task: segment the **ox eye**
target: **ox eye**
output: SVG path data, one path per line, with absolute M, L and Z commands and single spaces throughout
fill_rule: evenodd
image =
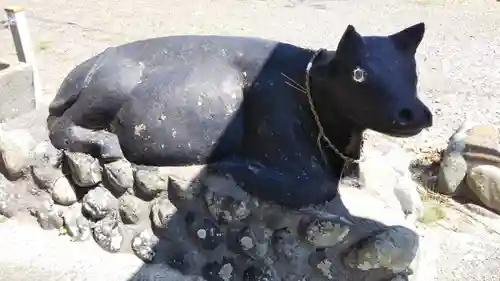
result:
M 354 81 L 358 83 L 362 83 L 366 80 L 367 76 L 367 72 L 363 69 L 359 67 L 357 67 L 353 70 L 352 75 L 352 77 Z

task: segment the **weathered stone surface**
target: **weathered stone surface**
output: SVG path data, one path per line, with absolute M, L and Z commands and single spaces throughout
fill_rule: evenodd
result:
M 362 241 L 345 256 L 344 261 L 346 266 L 366 271 L 371 269 L 384 268 L 388 269 L 395 273 L 400 273 L 407 269 L 416 257 L 418 249 L 418 236 L 413 232 L 406 228 L 398 226 L 389 227 L 386 231 L 385 231 Z
M 145 168 L 134 174 L 130 163 L 122 160 L 104 164 L 104 174 L 109 181 L 86 186 L 95 188 L 77 188 L 76 191 L 88 191 L 81 203 L 75 203 L 77 197 L 68 196 L 68 189 L 72 186 L 56 165 L 34 166 L 32 171 L 38 185 L 49 192 L 59 205 L 70 205 L 71 213 L 65 211 L 62 216 L 65 231 L 75 240 L 86 240 L 92 235 L 96 243 L 109 252 L 121 252 L 124 243 L 129 243 L 134 253 L 145 262 L 161 260 L 170 266 L 185 274 L 201 274 L 208 280 L 314 281 L 339 279 L 352 281 L 346 271 L 365 270 L 382 267 L 404 275 L 409 266 L 407 260 L 413 249 L 401 234 L 384 234 L 390 230 L 362 241 L 348 253 L 345 257 L 336 251 L 357 241 L 373 229 L 373 225 L 354 219 L 349 214 L 391 225 L 402 225 L 406 214 L 416 212 L 413 188 L 403 179 L 399 179 L 386 186 L 386 193 L 373 192 L 374 186 L 356 189 L 339 188 L 342 200 L 336 199 L 320 207 L 292 210 L 267 202 L 262 203 L 245 192 L 230 178 L 218 176 L 199 177 L 202 182 L 193 185 L 181 177 L 166 177 L 165 169 Z M 177 241 L 166 247 L 148 227 L 127 239 L 125 228 L 136 228 L 148 215 L 148 204 L 151 208 L 149 213 L 152 226 L 166 235 L 182 234 Z M 61 227 L 61 213 L 48 210 L 35 214 L 43 228 L 50 229 Z M 134 189 L 155 198 L 150 202 L 131 191 L 134 184 Z M 402 177 L 397 168 L 387 168 L 387 177 L 394 173 Z M 177 205 L 177 197 L 189 203 Z M 391 200 L 383 200 L 384 193 L 392 196 Z M 135 226 L 123 226 L 118 217 L 126 224 L 135 224 Z M 370 176 L 365 175 L 368 183 L 372 182 Z M 90 221 L 81 214 L 89 215 Z M 176 212 L 186 217 L 175 216 Z M 176 194 L 172 200 L 170 192 Z M 347 270 L 342 264 L 341 260 L 347 265 Z M 96 182 L 95 178 L 86 183 Z M 141 179 L 141 188 L 137 184 Z M 183 243 L 190 246 L 182 247 Z
M 44 189 L 50 191 L 52 190 L 56 181 L 60 178 L 65 177 L 61 170 L 49 165 L 44 166 L 32 166 L 32 173 L 33 179 L 39 188 Z
M 289 229 L 282 229 L 274 232 L 272 240 L 273 248 L 275 252 L 279 259 L 291 264 L 297 263 L 298 259 L 302 253 L 300 252 L 303 250 L 299 244 L 297 237 L 295 237 Z
M 87 154 L 82 153 L 70 152 L 65 152 L 66 159 L 71 172 L 72 179 L 77 186 L 84 187 L 91 187 L 96 185 L 100 183 L 102 179 L 101 168 L 98 160 Z
M 444 152 L 440 174 L 441 179 L 439 188 L 444 191 L 448 190 L 452 191 L 456 189 L 456 185 L 464 179 L 466 172 L 475 166 L 480 165 L 487 165 L 500 166 L 500 131 L 496 126 L 487 124 L 472 124 L 465 121 L 450 138 L 446 151 Z M 453 184 L 448 187 L 445 184 L 450 182 Z
M 0 173 L 0 215 L 10 218 L 15 215 L 16 215 L 20 208 L 19 203 L 19 198 L 13 193 L 14 187 L 12 183 Z
M 113 190 L 114 191 L 120 194 L 130 190 L 130 193 L 133 189 L 134 183 L 134 175 L 132 166 L 126 159 L 122 159 L 109 163 L 103 164 L 103 169 L 107 179 Z
M 166 262 L 170 267 L 175 269 L 186 275 L 191 274 L 194 272 L 199 272 L 203 265 L 205 261 L 201 257 L 201 253 L 193 249 L 189 249 L 184 246 L 174 246 L 170 248 L 171 253 L 169 254 Z
M 204 183 L 207 187 L 207 188 L 204 194 L 204 198 L 211 215 L 217 220 L 227 223 L 238 222 L 248 217 L 251 213 L 253 208 L 257 205 L 255 201 L 235 183 L 233 179 L 217 176 L 210 176 L 204 179 Z
M 275 270 L 271 267 L 267 266 L 265 267 L 261 267 L 251 266 L 250 268 L 246 269 L 243 273 L 243 280 L 246 281 L 281 281 Z
M 0 105 L 0 123 L 4 122 L 35 109 L 35 100 L 32 65 L 20 62 L 12 65 L 8 65 L 8 68 L 4 69 L 0 69 L 0 98 L 2 102 Z
M 68 206 L 76 202 L 77 200 L 77 196 L 73 187 L 66 177 L 61 177 L 57 179 L 56 179 L 52 187 L 52 197 L 55 203 L 66 206 Z
M 203 277 L 208 281 L 235 281 L 235 271 L 234 262 L 228 260 L 224 260 L 221 262 L 214 262 L 206 264 L 203 269 Z
M 463 147 L 464 156 L 468 162 L 475 162 L 478 164 L 500 165 L 500 131 L 496 126 L 488 124 L 479 124 L 470 127 L 466 132 L 466 136 L 462 139 L 463 143 L 459 144 L 455 143 L 454 145 L 459 152 L 459 146 Z M 481 155 L 474 155 L 479 154 Z
M 7 176 L 11 179 L 16 179 L 23 175 L 29 166 L 32 153 L 36 145 L 35 141 L 28 131 L 22 130 L 3 131 L 0 127 L 0 157 Z
M 155 197 L 164 192 L 168 190 L 168 178 L 163 175 L 156 169 L 152 169 L 148 170 L 144 169 L 139 169 L 134 172 L 135 183 L 136 187 L 142 192 L 146 195 L 151 197 Z
M 121 216 L 123 222 L 127 224 L 135 224 L 139 222 L 142 217 L 143 220 L 146 214 L 147 216 L 147 211 L 148 211 L 146 203 L 134 196 L 126 194 L 119 198 L 119 212 Z
M 34 156 L 33 157 L 35 162 L 35 166 L 41 167 L 41 168 L 49 166 L 52 167 L 60 167 L 62 160 L 63 156 L 63 152 L 57 149 L 52 145 L 50 141 L 45 141 L 40 143 L 35 147 L 33 152 Z
M 224 234 L 218 226 L 214 223 L 208 219 L 198 216 L 191 212 L 186 215 L 185 219 L 188 230 L 191 235 L 201 246 L 203 248 L 207 250 L 213 250 L 221 244 L 223 244 L 225 239 Z
M 379 196 L 387 205 L 400 208 L 406 216 L 411 216 L 416 220 L 423 214 L 423 204 L 418 192 L 418 185 L 413 181 L 412 174 L 409 169 L 414 157 L 410 152 L 404 149 L 398 144 L 388 142 L 378 146 L 376 150 L 368 151 L 365 154 L 365 159 L 360 164 L 360 169 L 362 188 Z
M 308 262 L 311 267 L 320 273 L 320 275 L 329 280 L 335 280 L 335 279 L 337 275 L 337 271 L 336 264 L 328 259 L 326 255 L 324 250 L 318 250 L 320 251 L 313 252 L 309 258 Z
M 117 215 L 111 214 L 99 221 L 95 224 L 92 230 L 93 237 L 97 244 L 107 251 L 113 253 L 120 251 L 122 245 L 123 237 L 123 233 L 116 216 Z
M 406 274 L 397 274 L 395 277 L 387 281 L 408 281 L 409 279 L 408 280 L 408 275 Z
M 47 190 L 51 194 L 53 199 L 57 204 L 69 206 L 77 201 L 77 196 L 73 186 L 69 181 L 64 175 L 61 170 L 49 165 L 44 167 L 34 166 L 32 168 L 32 173 L 33 179 L 37 186 L 41 189 Z
M 200 183 L 190 181 L 172 176 L 170 176 L 168 182 L 168 192 L 176 198 L 180 200 L 186 201 L 193 200 L 197 195 L 200 191 Z
M 467 163 L 459 152 L 449 152 L 444 155 L 441 161 L 440 166 L 440 170 L 438 175 L 438 179 L 437 186 L 439 192 L 446 195 L 452 195 L 456 194 L 457 189 L 463 181 L 467 173 Z
M 82 201 L 83 205 L 82 207 L 83 211 L 89 215 L 93 219 L 98 220 L 103 218 L 112 210 L 117 207 L 118 203 L 116 198 L 106 189 L 101 185 L 100 185 L 90 191 L 84 196 Z
M 467 183 L 470 189 L 480 200 L 485 206 L 490 208 L 500 213 L 500 168 L 490 165 L 480 165 L 474 167 L 469 170 L 467 177 Z
M 473 124 L 465 121 L 456 132 L 451 137 L 441 163 L 438 181 L 438 189 L 443 193 L 453 195 L 460 191 L 460 195 L 464 196 L 473 201 L 480 200 L 484 205 L 497 211 L 500 209 L 498 202 L 498 188 L 496 184 L 498 176 L 497 170 L 500 169 L 500 130 L 497 126 L 489 124 Z M 457 190 L 458 185 L 462 183 L 465 189 Z
M 345 218 L 325 213 L 318 213 L 313 215 L 304 217 L 299 225 L 299 231 L 305 240 L 318 248 L 331 247 L 343 241 L 348 234 L 349 234 L 352 223 Z
M 153 233 L 149 228 L 140 232 L 135 236 L 133 237 L 131 247 L 134 252 L 139 258 L 145 262 L 151 262 L 155 256 L 155 247 L 159 240 Z
M 53 201 L 47 200 L 36 210 L 32 212 L 41 228 L 45 230 L 60 229 L 64 224 L 63 213 L 60 209 L 55 206 Z
M 305 274 L 289 273 L 283 279 L 283 281 L 310 281 L 311 279 L 306 275 Z
M 263 225 L 258 223 L 254 223 L 249 226 L 244 228 L 239 234 L 237 238 L 242 251 L 250 257 L 255 260 L 262 260 L 267 257 L 270 245 L 269 245 L 273 232 L 267 228 Z
M 63 217 L 65 230 L 72 239 L 76 241 L 84 241 L 90 238 L 91 234 L 91 225 L 89 220 L 82 215 L 81 210 L 81 205 L 77 203 L 63 213 Z
M 153 224 L 156 228 L 163 228 L 167 227 L 170 220 L 173 215 L 177 212 L 177 208 L 172 204 L 168 198 L 164 197 L 160 197 L 155 199 L 152 203 L 150 217 Z
M 466 209 L 474 213 L 475 214 L 486 217 L 490 219 L 494 219 L 496 220 L 500 219 L 500 215 L 489 210 L 481 206 L 471 203 L 467 203 L 463 205 Z

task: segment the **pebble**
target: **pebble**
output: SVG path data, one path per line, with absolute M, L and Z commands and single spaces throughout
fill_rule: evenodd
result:
M 75 184 L 80 187 L 92 187 L 100 183 L 102 179 L 101 168 L 98 160 L 89 155 L 84 153 L 72 152 L 65 152 L 65 154 L 71 173 L 72 178 Z
M 350 231 L 351 222 L 344 218 L 329 214 L 318 214 L 316 215 L 306 216 L 300 221 L 298 232 L 303 235 L 304 239 L 316 247 L 320 248 L 327 247 L 331 247 L 343 241 Z
M 95 224 L 92 231 L 93 236 L 98 245 L 108 252 L 115 253 L 120 251 L 123 239 L 123 235 L 118 221 L 115 214 L 107 216 Z
M 337 275 L 337 270 L 336 265 L 332 261 L 327 258 L 324 250 L 320 250 L 313 252 L 310 256 L 308 260 L 309 265 L 314 269 L 320 273 L 323 277 L 329 280 L 334 280 Z
M 131 247 L 133 251 L 139 258 L 145 262 L 150 262 L 154 259 L 155 255 L 155 247 L 159 240 L 153 233 L 150 229 L 145 229 L 132 238 Z
M 449 139 L 447 147 L 443 154 L 443 158 L 441 162 L 438 178 L 438 191 L 444 194 L 451 195 L 456 194 L 458 188 L 465 178 L 468 171 L 472 168 L 479 165 L 490 165 L 500 167 L 500 130 L 496 126 L 489 124 L 477 124 L 475 125 L 464 122 Z
M 228 223 L 240 222 L 250 216 L 253 205 L 254 205 L 251 197 L 245 192 L 232 180 L 224 177 L 216 176 L 210 176 L 205 179 L 205 184 L 207 188 L 204 194 L 204 198 L 210 213 L 217 221 Z
M 65 229 L 70 237 L 72 237 L 74 241 L 84 241 L 90 238 L 91 234 L 91 224 L 89 220 L 83 216 L 79 208 L 79 204 L 76 204 L 71 208 L 63 213 L 63 217 L 64 225 Z
M 27 169 L 29 165 L 33 150 L 36 146 L 36 142 L 29 132 L 25 130 L 19 130 L 3 131 L 0 127 L 0 156 L 7 173 L 7 176 L 11 179 L 17 179 L 23 175 Z
M 253 224 L 248 227 L 246 227 L 238 234 L 237 238 L 242 251 L 250 257 L 255 260 L 264 260 L 267 256 L 269 250 L 269 246 L 272 235 L 273 232 L 269 229 L 260 224 Z
M 53 199 L 55 203 L 62 205 L 67 206 L 71 205 L 77 201 L 77 196 L 73 187 L 66 177 L 60 177 L 54 181 L 52 189 L 52 199 Z
M 401 226 L 392 226 L 386 230 L 362 241 L 358 246 L 354 248 L 345 256 L 344 261 L 347 266 L 351 268 L 356 268 L 365 271 L 378 268 L 385 268 L 390 270 L 394 273 L 399 273 L 406 270 L 417 256 L 419 236 L 411 230 Z
M 151 197 L 155 197 L 164 192 L 168 190 L 168 177 L 165 177 L 159 174 L 158 170 L 137 170 L 134 175 L 136 187 L 142 192 L 146 195 Z
M 61 169 L 52 166 L 49 165 L 45 166 L 32 166 L 32 173 L 34 181 L 39 188 L 50 191 L 54 187 L 54 183 L 60 178 L 65 177 Z
M 113 191 L 118 192 L 116 193 L 121 194 L 127 191 L 132 191 L 134 184 L 134 178 L 133 169 L 131 165 L 126 159 L 121 159 L 114 162 L 104 164 L 103 169 L 107 179 Z
M 119 212 L 121 216 L 123 222 L 127 224 L 134 224 L 139 223 L 140 219 L 145 217 L 147 214 L 147 208 L 145 202 L 132 195 L 126 194 L 119 198 Z
M 61 166 L 63 155 L 62 151 L 55 148 L 50 141 L 45 141 L 40 143 L 35 147 L 33 152 L 34 154 L 34 159 L 36 162 L 35 166 L 42 167 L 48 167 L 57 168 Z
M 490 208 L 495 211 L 500 213 L 500 168 L 490 165 L 480 165 L 472 168 L 469 172 L 467 178 L 467 183 L 470 189 L 480 200 L 485 206 Z
M 448 195 L 452 195 L 456 194 L 458 188 L 463 181 L 467 173 L 467 163 L 459 152 L 451 152 L 445 154 L 440 164 L 440 168 L 438 176 L 437 187 L 438 191 L 442 194 Z
M 117 199 L 106 189 L 101 185 L 100 185 L 95 188 L 91 190 L 84 196 L 82 201 L 83 205 L 83 211 L 91 217 L 92 219 L 97 220 L 104 218 L 109 212 L 117 206 Z
M 150 216 L 151 214 L 151 220 L 156 228 L 166 228 L 172 216 L 177 212 L 177 208 L 172 204 L 168 198 L 164 197 L 159 197 L 154 200 L 152 204 L 151 211 Z

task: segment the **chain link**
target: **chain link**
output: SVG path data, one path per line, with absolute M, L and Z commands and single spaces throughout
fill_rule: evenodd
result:
M 306 68 L 305 81 L 305 92 L 307 96 L 309 103 L 311 111 L 313 114 L 316 123 L 318 127 L 318 134 L 317 143 L 324 161 L 326 161 L 326 156 L 323 149 L 321 145 L 321 137 L 325 141 L 332 150 L 347 162 L 358 163 L 362 161 L 361 159 L 355 159 L 351 157 L 344 155 L 340 150 L 336 148 L 326 135 L 324 131 L 323 127 L 319 119 L 319 116 L 315 108 L 312 97 L 310 89 L 310 72 L 312 67 L 315 60 L 325 49 L 318 49 L 314 54 L 308 64 Z

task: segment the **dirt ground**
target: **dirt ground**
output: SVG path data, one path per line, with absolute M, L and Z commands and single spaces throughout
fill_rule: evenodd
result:
M 65 75 L 78 63 L 110 46 L 144 38 L 177 34 L 216 34 L 257 36 L 282 40 L 309 47 L 335 48 L 342 33 L 348 24 L 352 24 L 363 34 L 389 34 L 420 21 L 426 22 L 427 31 L 417 55 L 419 69 L 421 96 L 430 106 L 436 115 L 434 127 L 416 137 L 403 141 L 413 144 L 442 147 L 449 136 L 467 114 L 472 120 L 480 122 L 498 122 L 500 118 L 500 103 L 494 102 L 499 98 L 500 68 L 500 31 L 499 2 L 492 0 L 356 0 L 269 0 L 171 0 L 167 1 L 145 0 L 68 1 L 64 0 L 0 0 L 0 6 L 24 5 L 26 9 L 47 103 L 55 93 Z M 15 60 L 15 53 L 9 31 L 0 31 L 0 58 Z
M 183 34 L 214 34 L 255 36 L 281 40 L 308 47 L 334 49 L 347 25 L 352 24 L 363 34 L 389 34 L 421 21 L 426 23 L 427 31 L 417 53 L 421 96 L 435 114 L 435 124 L 431 129 L 404 141 L 409 146 L 424 146 L 443 147 L 451 134 L 467 116 L 471 121 L 499 123 L 500 119 L 500 30 L 499 2 L 495 0 L 265 0 L 147 0 L 95 0 L 77 1 L 55 0 L 0 0 L 0 7 L 11 5 L 21 5 L 25 6 L 44 90 L 45 99 L 49 102 L 67 73 L 80 62 L 108 47 L 135 40 L 152 37 Z M 475 237 L 450 236 L 439 232 L 434 240 L 445 242 L 462 241 L 465 246 L 449 245 L 443 251 L 449 254 L 439 257 L 442 261 L 436 280 L 498 280 L 499 247 L 490 248 L 493 242 L 486 240 L 479 240 Z M 0 29 L 0 58 L 15 62 L 16 58 L 9 31 Z M 469 255 L 479 256 L 470 248 L 477 249 L 490 263 L 477 273 L 477 264 L 471 263 L 465 258 Z M 372 146 L 382 139 L 378 134 Z

